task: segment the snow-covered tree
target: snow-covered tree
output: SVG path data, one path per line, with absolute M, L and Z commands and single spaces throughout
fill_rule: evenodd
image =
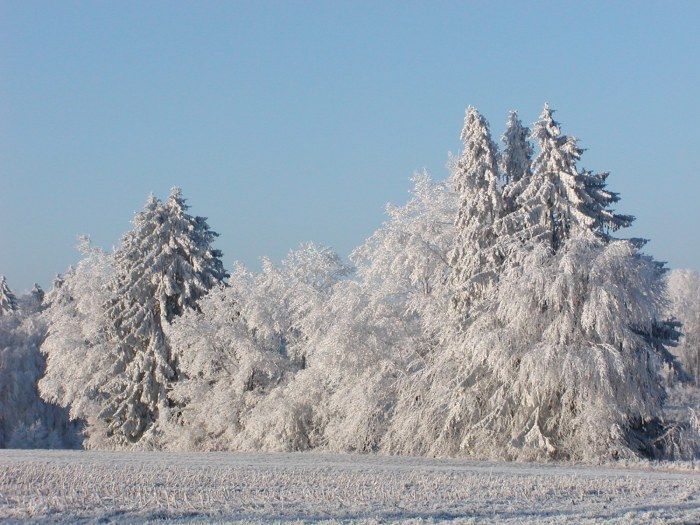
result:
M 663 440 L 666 430 L 662 417 L 664 392 L 661 374 L 663 358 L 645 334 L 650 332 L 664 305 L 664 290 L 653 261 L 638 255 L 636 246 L 625 240 L 605 244 L 588 233 L 570 239 L 556 254 L 545 244 L 536 245 L 518 266 L 505 268 L 493 295 L 481 304 L 480 315 L 474 319 L 461 338 L 457 338 L 402 391 L 384 447 L 391 453 L 431 455 L 470 455 L 483 458 L 532 460 L 549 458 L 589 460 L 639 456 L 661 456 L 667 452 Z
M 694 440 L 675 439 L 683 430 L 664 424 L 662 367 L 668 356 L 669 325 L 663 323 L 664 290 L 661 265 L 639 252 L 639 242 L 613 241 L 606 230 L 628 225 L 632 218 L 615 215 L 606 207 L 618 198 L 604 190 L 605 175 L 592 175 L 575 167 L 581 153 L 573 139 L 562 137 L 548 107 L 534 129 L 542 148 L 531 177 L 521 176 L 523 190 L 512 213 L 497 224 L 495 244 L 518 263 L 501 265 L 498 278 L 461 334 L 448 338 L 426 363 L 404 379 L 382 447 L 386 452 L 406 454 L 454 455 L 516 459 L 625 457 L 639 455 L 693 455 Z M 530 236 L 516 227 L 531 227 Z
M 396 397 L 439 348 L 451 327 L 449 252 L 454 244 L 454 220 L 458 207 L 457 196 L 450 182 L 432 182 L 425 173 L 415 176 L 411 199 L 403 206 L 387 206 L 388 220 L 350 256 L 357 268 L 355 277 L 338 283 L 325 306 L 325 321 L 309 340 L 310 355 L 307 368 L 294 376 L 294 381 L 259 406 L 258 411 L 271 413 L 276 445 L 283 450 L 317 448 L 339 451 L 367 452 L 380 450 L 394 410 Z M 260 432 L 266 427 L 258 424 Z
M 37 390 L 37 383 L 43 372 L 45 363 L 39 348 L 46 336 L 47 328 L 41 312 L 41 308 L 33 294 L 29 293 L 21 296 L 14 301 L 15 309 L 0 317 L 0 448 L 72 448 L 79 445 L 79 424 L 71 424 L 66 411 L 41 399 Z
M 52 287 L 46 296 L 46 302 L 49 304 L 53 303 L 56 298 L 62 293 L 60 290 L 66 280 L 62 274 L 58 273 L 55 276 L 52 282 Z M 72 271 L 72 265 L 68 270 L 69 272 Z M 79 242 L 79 249 L 81 245 Z
M 456 291 L 453 303 L 457 312 L 463 316 L 467 316 L 472 303 L 478 300 L 495 280 L 498 269 L 503 259 L 503 254 L 497 245 L 497 232 L 495 226 L 504 212 L 504 206 L 499 181 L 497 148 L 491 137 L 488 124 L 475 108 L 469 107 L 467 111 L 461 137 L 464 146 L 462 154 L 454 163 L 452 176 L 460 202 L 459 210 L 456 219 L 456 241 L 450 256 L 450 263 L 453 269 L 453 283 Z
M 335 322 L 316 339 L 317 359 L 305 380 L 309 386 L 325 380 L 325 390 L 320 393 L 324 408 L 315 410 L 316 419 L 324 422 L 320 440 L 329 449 L 339 451 L 380 451 L 389 428 L 397 397 L 440 348 L 452 328 L 450 302 L 452 295 L 449 255 L 455 240 L 455 216 L 460 205 L 452 180 L 434 182 L 424 173 L 415 176 L 410 199 L 404 206 L 387 206 L 388 220 L 362 245 L 350 257 L 357 267 L 357 279 L 339 284 L 329 304 L 329 310 Z
M 568 241 L 557 254 L 551 255 L 546 246 L 536 247 L 521 269 L 514 269 L 506 276 L 493 303 L 493 310 L 481 318 L 477 333 L 472 335 L 472 370 L 475 375 L 485 370 L 490 378 L 485 383 L 477 379 L 474 419 L 467 426 L 462 445 L 477 450 L 498 435 L 495 445 L 515 457 L 566 457 L 586 459 L 656 454 L 655 445 L 664 393 L 660 374 L 663 358 L 647 336 L 653 329 L 654 321 L 662 316 L 664 291 L 655 263 L 648 258 L 640 257 L 635 246 L 626 240 L 604 244 L 584 232 Z
M 504 148 L 501 157 L 501 169 L 504 179 L 503 198 L 508 212 L 514 211 L 519 194 L 527 185 L 531 176 L 531 168 L 533 148 L 529 140 L 530 131 L 519 119 L 516 111 L 511 111 L 508 118 L 506 130 L 501 139 L 504 144 Z
M 322 449 L 341 451 L 379 451 L 397 393 L 405 384 L 397 380 L 423 364 L 443 339 L 449 319 L 449 279 L 451 271 L 447 258 L 454 241 L 454 218 L 457 208 L 457 196 L 448 182 L 434 183 L 423 173 L 415 177 L 413 194 L 406 206 L 388 206 L 389 220 L 351 255 L 357 269 L 354 276 L 347 275 L 348 269 L 331 250 L 308 245 L 291 253 L 278 267 L 265 260 L 259 275 L 237 268 L 226 287 L 213 291 L 200 302 L 201 314 L 191 310 L 173 323 L 170 334 L 183 376 L 174 386 L 173 394 L 182 406 L 182 427 L 171 427 L 167 447 L 190 449 L 278 450 Z
M 174 386 L 173 396 L 182 407 L 181 426 L 170 426 L 167 447 L 185 449 L 240 449 L 281 448 L 283 439 L 275 431 L 270 406 L 256 413 L 256 406 L 293 379 L 295 374 L 307 367 L 309 336 L 323 329 L 322 322 L 328 297 L 336 283 L 348 273 L 348 269 L 336 254 L 327 248 L 307 244 L 290 253 L 279 267 L 264 259 L 262 272 L 256 275 L 238 265 L 226 287 L 218 287 L 200 302 L 201 312 L 190 310 L 173 324 L 170 332 L 171 343 L 180 365 L 182 376 Z M 287 398 L 281 402 L 286 405 L 299 401 Z
M 670 303 L 669 314 L 680 320 L 682 324 L 681 329 L 683 335 L 677 347 L 673 350 L 685 369 L 691 376 L 696 387 L 700 387 L 700 272 L 684 269 L 670 271 L 667 279 Z
M 151 197 L 114 254 L 83 246 L 85 256 L 43 300 L 49 332 L 42 348 L 47 357 L 46 373 L 39 385 L 44 398 L 70 410 L 71 418 L 85 422 L 86 446 L 95 448 L 146 447 L 188 450 L 323 450 L 522 459 L 583 459 L 672 455 L 689 458 L 700 449 L 700 440 L 686 420 L 666 418 L 664 373 L 676 325 L 668 321 L 663 265 L 640 252 L 641 242 L 616 240 L 609 233 L 633 221 L 609 209 L 619 196 L 606 190 L 606 176 L 578 168 L 581 152 L 575 139 L 562 135 L 547 105 L 532 134 L 542 150 L 530 167 L 528 131 L 511 112 L 501 162 L 486 121 L 473 107 L 466 114 L 461 155 L 452 161 L 449 179 L 437 183 L 419 174 L 407 204 L 387 207 L 388 220 L 351 254 L 352 272 L 331 249 L 308 244 L 290 253 L 279 265 L 265 259 L 259 273 L 237 266 L 228 282 L 205 219 L 190 216 L 178 189 L 164 203 Z
M 33 287 L 29 292 L 18 297 L 16 302 L 18 310 L 22 312 L 23 315 L 29 316 L 40 312 L 44 306 L 44 293 L 41 287 L 35 283 Z
M 166 333 L 171 322 L 187 310 L 197 308 L 197 301 L 213 287 L 222 282 L 227 276 L 220 259 L 221 253 L 210 246 L 218 234 L 210 230 L 205 218 L 189 215 L 180 188 L 174 188 L 166 202 L 162 203 L 153 197 L 149 198 L 144 210 L 135 216 L 133 230 L 126 234 L 114 255 L 115 277 L 112 282 L 113 298 L 107 312 L 111 325 L 110 335 L 117 346 L 121 362 L 107 388 L 110 402 L 101 415 L 109 422 L 110 432 L 118 444 L 127 446 L 139 442 L 145 433 L 150 432 L 145 445 L 158 441 L 157 423 L 160 417 L 166 422 L 171 416 L 172 403 L 168 398 L 169 387 L 178 377 L 177 363 L 170 350 Z
M 606 173 L 595 174 L 585 170 L 580 170 L 577 165 L 583 150 L 579 148 L 577 139 L 562 134 L 558 123 L 553 118 L 553 112 L 546 103 L 543 111 L 533 128 L 532 137 L 538 143 L 540 150 L 533 162 L 531 177 L 523 179 L 527 183 L 522 189 L 518 183 L 509 191 L 518 194 L 516 204 L 520 211 L 521 227 L 530 238 L 546 240 L 555 251 L 560 248 L 567 239 L 584 231 L 592 231 L 605 240 L 610 240 L 610 232 L 629 225 L 634 220 L 631 216 L 615 214 L 608 207 L 619 199 L 618 195 L 605 189 Z
M 11 314 L 17 310 L 17 301 L 16 297 L 7 284 L 5 276 L 0 275 L 0 316 Z
M 101 388 L 109 382 L 119 361 L 119 356 L 113 345 L 108 344 L 107 332 L 108 320 L 105 307 L 112 295 L 108 285 L 113 276 L 112 257 L 99 248 L 91 247 L 88 237 L 81 237 L 77 246 L 83 258 L 63 275 L 56 276 L 52 290 L 46 296 L 46 308 L 42 316 L 48 325 L 48 334 L 40 348 L 46 359 L 45 372 L 38 385 L 42 398 L 49 402 L 68 409 L 71 420 L 84 424 L 85 447 L 90 448 L 110 448 L 114 446 L 108 434 L 108 426 L 100 416 L 108 401 Z
M 351 258 L 357 267 L 357 274 L 366 292 L 372 292 L 374 304 L 391 303 L 396 307 L 396 312 L 404 311 L 406 318 L 412 322 L 417 318 L 421 324 L 420 331 L 434 341 L 439 340 L 446 330 L 444 301 L 452 292 L 450 257 L 454 248 L 456 231 L 455 220 L 460 204 L 453 180 L 433 181 L 425 171 L 412 177 L 413 185 L 408 202 L 402 206 L 388 205 L 386 212 L 389 219 L 359 247 L 352 253 Z M 422 347 L 416 349 L 420 355 L 427 353 L 430 348 Z

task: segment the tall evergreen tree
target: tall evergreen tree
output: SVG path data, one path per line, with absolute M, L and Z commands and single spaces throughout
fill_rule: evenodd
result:
M 501 156 L 501 168 L 505 184 L 503 193 L 507 211 L 512 212 L 515 208 L 517 198 L 529 182 L 531 175 L 531 167 L 533 148 L 528 139 L 530 132 L 529 128 L 523 125 L 519 118 L 516 111 L 510 111 L 506 130 L 501 140 L 504 144 L 504 150 Z
M 610 233 L 629 226 L 634 221 L 634 217 L 615 213 L 609 206 L 619 201 L 619 195 L 606 189 L 607 172 L 595 173 L 588 170 L 580 170 L 577 165 L 583 151 L 574 137 L 563 135 L 558 122 L 553 119 L 553 110 L 546 103 L 539 119 L 534 125 L 532 136 L 539 143 L 540 151 L 533 163 L 533 173 L 529 183 L 517 200 L 518 229 L 524 229 L 525 236 L 547 241 L 553 250 L 559 250 L 568 239 L 578 235 L 591 233 L 606 244 L 614 239 Z M 638 331 L 654 344 L 657 351 L 672 368 L 677 368 L 677 364 L 666 348 L 674 345 L 680 335 L 674 322 L 655 319 L 651 321 L 651 329 L 638 327 Z M 661 263 L 656 263 L 659 280 L 667 271 Z M 639 247 L 647 241 L 641 239 L 629 239 L 633 244 Z
M 452 177 L 459 197 L 459 209 L 455 224 L 456 228 L 455 246 L 450 256 L 450 263 L 453 269 L 452 281 L 456 291 L 453 301 L 453 306 L 462 316 L 467 315 L 471 305 L 495 279 L 495 273 L 502 260 L 502 255 L 496 246 L 497 236 L 495 225 L 503 213 L 504 207 L 498 177 L 498 155 L 496 146 L 491 137 L 487 121 L 472 107 L 468 107 L 461 136 L 464 146 L 463 152 L 454 165 Z
M 5 276 L 0 276 L 0 316 L 6 315 L 14 312 L 18 309 L 16 297 L 7 284 Z
M 166 202 L 162 203 L 151 195 L 142 213 L 136 214 L 133 230 L 126 234 L 114 256 L 115 278 L 112 286 L 115 298 L 107 311 L 112 323 L 113 336 L 122 356 L 115 379 L 109 384 L 108 393 L 113 399 L 103 413 L 117 442 L 137 443 L 147 431 L 156 432 L 156 424 L 160 418 L 168 418 L 172 405 L 168 397 L 169 385 L 178 378 L 177 362 L 170 350 L 166 332 L 173 319 L 189 309 L 196 309 L 198 299 L 227 277 L 220 258 L 222 253 L 210 246 L 218 234 L 209 229 L 205 218 L 190 216 L 179 188 L 174 188 Z
M 616 214 L 608 207 L 619 199 L 617 195 L 605 189 L 606 174 L 596 174 L 586 171 L 579 171 L 577 165 L 583 151 L 578 145 L 577 139 L 562 134 L 558 123 L 553 118 L 553 111 L 546 103 L 543 111 L 534 126 L 532 136 L 539 144 L 540 152 L 534 160 L 530 182 L 518 197 L 517 202 L 524 227 L 532 238 L 546 239 L 555 251 L 573 234 L 584 231 L 590 231 L 602 238 L 609 239 L 609 231 L 629 225 L 634 217 Z

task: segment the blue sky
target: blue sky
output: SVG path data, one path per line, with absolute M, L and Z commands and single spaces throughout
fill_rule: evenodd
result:
M 610 188 L 622 194 L 619 210 L 639 217 L 629 234 L 652 239 L 647 251 L 673 266 L 700 269 L 700 103 L 700 2 L 419 2 L 40 2 L 0 2 L 0 270 L 18 292 L 37 281 L 44 285 L 76 259 L 75 234 L 90 233 L 95 243 L 108 248 L 116 244 L 151 191 L 164 198 L 172 185 L 181 185 L 194 213 L 209 216 L 229 268 L 236 259 L 256 268 L 260 255 L 277 259 L 307 239 L 333 247 L 345 256 L 382 222 L 385 202 L 404 203 L 413 171 L 426 168 L 437 178 L 444 177 L 447 151 L 457 151 L 465 106 L 474 105 L 490 120 L 493 133 L 500 136 L 509 109 L 517 109 L 528 124 L 537 117 L 545 100 L 555 107 L 564 132 L 579 136 L 585 148 L 583 167 L 611 171 Z

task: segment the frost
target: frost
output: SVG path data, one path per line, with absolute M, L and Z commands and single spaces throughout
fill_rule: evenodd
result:
M 579 140 L 564 133 L 547 104 L 530 132 L 511 111 L 500 153 L 485 118 L 472 106 L 467 110 L 461 135 L 463 150 L 450 161 L 447 180 L 433 180 L 425 173 L 416 174 L 407 204 L 387 207 L 387 220 L 344 261 L 330 248 L 305 243 L 280 262 L 263 259 L 259 273 L 235 264 L 229 279 L 205 218 L 190 215 L 179 188 L 164 203 L 152 196 L 115 252 L 107 253 L 81 241 L 82 260 L 58 279 L 46 297 L 40 289 L 17 301 L 2 280 L 0 301 L 3 323 L 35 308 L 34 319 L 46 325 L 33 335 L 9 327 L 12 352 L 28 341 L 46 355 L 46 370 L 38 385 L 44 400 L 69 410 L 75 424 L 84 425 L 84 447 L 106 449 L 375 452 L 389 454 L 522 460 L 631 461 L 641 458 L 694 459 L 700 454 L 695 388 L 687 379 L 698 377 L 698 275 L 672 272 L 642 252 L 643 240 L 618 237 L 634 218 L 614 211 L 619 195 L 607 189 L 609 175 L 582 168 Z M 30 391 L 40 374 L 34 368 L 21 387 Z M 15 361 L 2 372 L 20 377 Z

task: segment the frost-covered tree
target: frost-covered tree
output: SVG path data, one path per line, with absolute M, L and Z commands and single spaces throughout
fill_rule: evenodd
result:
M 218 287 L 200 302 L 201 312 L 190 310 L 173 324 L 170 332 L 171 343 L 180 365 L 182 377 L 174 386 L 173 396 L 182 407 L 181 426 L 168 427 L 167 444 L 168 448 L 217 450 L 233 449 L 283 448 L 280 432 L 273 423 L 275 416 L 270 412 L 279 410 L 299 400 L 284 398 L 282 406 L 275 406 L 256 411 L 258 405 L 292 380 L 295 374 L 307 367 L 310 335 L 322 330 L 326 303 L 335 284 L 348 273 L 348 268 L 331 249 L 308 244 L 290 253 L 279 267 L 264 259 L 262 271 L 256 275 L 238 265 L 226 287 Z
M 180 188 L 174 188 L 166 202 L 162 203 L 153 197 L 149 198 L 144 210 L 135 216 L 133 230 L 126 234 L 114 255 L 115 277 L 111 285 L 114 297 L 107 311 L 111 324 L 111 335 L 120 355 L 120 364 L 107 388 L 110 402 L 102 413 L 116 442 L 121 445 L 136 444 L 149 431 L 146 447 L 158 439 L 157 423 L 161 417 L 166 422 L 171 416 L 172 404 L 167 395 L 171 385 L 178 377 L 177 363 L 169 348 L 167 331 L 171 322 L 187 310 L 197 308 L 197 301 L 213 287 L 222 282 L 227 276 L 220 259 L 221 253 L 210 245 L 218 234 L 210 229 L 205 218 L 189 215 Z
M 55 276 L 52 282 L 52 288 L 45 297 L 46 301 L 49 305 L 52 304 L 59 295 L 62 295 L 61 288 L 65 281 L 64 276 L 58 272 Z M 78 245 L 79 249 L 82 244 L 82 240 Z M 69 273 L 72 269 L 72 267 L 69 267 Z M 87 239 L 87 237 L 84 238 Z
M 527 185 L 531 176 L 531 167 L 533 151 L 532 145 L 529 141 L 530 130 L 519 119 L 516 111 L 511 111 L 508 118 L 506 130 L 501 139 L 504 144 L 504 148 L 501 157 L 501 169 L 505 183 L 503 191 L 503 198 L 508 212 L 514 211 L 519 194 Z
M 678 345 L 673 351 L 692 378 L 696 387 L 700 387 L 700 273 L 692 270 L 682 269 L 670 272 L 667 279 L 670 303 L 669 314 L 680 320 L 682 324 L 681 329 L 683 336 Z
M 70 423 L 66 411 L 42 400 L 37 390 L 37 383 L 43 372 L 45 363 L 39 348 L 46 336 L 47 328 L 41 312 L 41 306 L 30 292 L 18 298 L 14 303 L 21 308 L 8 311 L 0 317 L 0 448 L 72 448 L 79 445 L 79 425 Z
M 605 240 L 610 240 L 610 232 L 629 225 L 634 217 L 616 214 L 609 209 L 610 205 L 620 199 L 617 195 L 605 189 L 606 173 L 595 174 L 585 170 L 580 170 L 577 165 L 583 150 L 579 148 L 577 139 L 562 134 L 558 123 L 553 118 L 553 112 L 546 103 L 543 111 L 533 128 L 532 137 L 538 143 L 540 150 L 533 162 L 532 175 L 522 189 L 516 184 L 511 191 L 518 194 L 516 204 L 519 209 L 521 228 L 533 239 L 545 239 L 555 251 L 570 237 L 584 231 L 592 231 Z
M 664 393 L 660 375 L 663 357 L 645 334 L 652 332 L 654 320 L 662 314 L 664 291 L 655 263 L 648 258 L 640 257 L 635 246 L 626 240 L 605 244 L 585 233 L 571 239 L 554 255 L 544 246 L 536 247 L 521 269 L 513 269 L 505 276 L 490 311 L 481 318 L 471 338 L 470 367 L 476 386 L 469 419 L 460 446 L 477 451 L 490 443 L 511 457 L 562 457 L 587 459 L 636 455 L 655 455 Z
M 454 336 L 451 309 L 453 271 L 448 260 L 455 243 L 455 220 L 460 202 L 452 180 L 434 182 L 425 173 L 415 177 L 411 198 L 405 206 L 388 206 L 388 220 L 351 256 L 357 267 L 357 280 L 340 285 L 330 304 L 330 308 L 336 321 L 315 346 L 326 349 L 320 356 L 317 376 L 333 378 L 324 391 L 326 410 L 318 410 L 326 421 L 321 441 L 333 451 L 395 451 L 389 444 L 398 433 L 396 429 L 416 414 L 397 411 L 397 400 L 422 389 L 421 373 L 440 355 L 443 345 Z
M 226 287 L 215 290 L 200 302 L 201 313 L 190 311 L 172 323 L 171 340 L 181 365 L 182 379 L 175 384 L 173 394 L 182 408 L 182 427 L 169 427 L 167 447 L 184 449 L 290 450 L 322 449 L 340 451 L 380 451 L 397 393 L 412 370 L 421 366 L 443 338 L 449 317 L 449 279 L 451 271 L 447 258 L 454 241 L 454 218 L 457 208 L 457 196 L 448 182 L 434 183 L 424 174 L 416 176 L 411 198 L 405 206 L 388 206 L 389 220 L 351 255 L 357 271 L 353 276 L 332 251 L 310 245 L 293 252 L 278 266 L 265 261 L 259 275 L 237 268 Z
M 505 268 L 492 296 L 481 304 L 480 312 L 460 338 L 455 338 L 401 393 L 384 446 L 391 453 L 452 456 L 463 455 L 496 459 L 592 459 L 663 455 L 668 452 L 662 412 L 664 390 L 661 378 L 662 357 L 646 335 L 664 306 L 664 290 L 653 261 L 638 255 L 636 246 L 627 241 L 615 241 L 607 244 L 587 233 L 570 239 L 554 254 L 545 243 L 536 245 L 519 265 Z M 679 455 L 693 455 L 692 450 L 684 449 Z
M 542 149 L 530 168 L 528 131 L 512 112 L 504 138 L 505 150 L 501 161 L 485 120 L 473 107 L 468 109 L 462 134 L 464 150 L 452 163 L 449 179 L 437 183 L 419 174 L 407 205 L 387 207 L 388 220 L 351 255 L 354 272 L 330 249 L 308 244 L 292 252 L 278 265 L 264 259 L 260 273 L 237 266 L 228 282 L 205 219 L 190 216 L 178 189 L 163 203 L 152 197 L 113 255 L 84 246 L 85 257 L 43 300 L 49 332 L 42 348 L 47 357 L 46 373 L 39 385 L 44 398 L 70 410 L 71 418 L 85 422 L 86 446 L 95 448 L 146 447 L 186 450 L 322 450 L 521 459 L 585 459 L 696 454 L 700 444 L 687 421 L 665 419 L 663 373 L 675 324 L 663 322 L 667 306 L 662 265 L 640 252 L 640 242 L 614 240 L 609 233 L 632 222 L 609 208 L 619 198 L 605 188 L 606 176 L 578 168 L 581 152 L 573 138 L 562 135 L 547 106 L 532 133 Z
M 559 123 L 553 119 L 554 111 L 546 104 L 533 128 L 532 137 L 538 142 L 540 150 L 533 163 L 532 175 L 524 186 L 516 183 L 512 191 L 516 193 L 521 192 L 516 201 L 516 209 L 509 219 L 510 225 L 516 224 L 517 237 L 547 242 L 552 250 L 557 250 L 571 237 L 585 235 L 590 231 L 604 242 L 613 240 L 611 233 L 628 226 L 635 220 L 633 216 L 614 213 L 610 206 L 619 201 L 619 195 L 606 189 L 607 172 L 596 173 L 577 167 L 583 150 L 579 148 L 577 139 L 562 134 Z M 674 344 L 679 334 L 673 321 L 660 317 L 651 321 L 653 328 L 643 333 L 671 369 L 676 367 L 675 359 L 667 349 Z M 657 278 L 662 279 L 666 271 L 662 264 L 649 260 L 657 269 Z M 642 239 L 629 239 L 640 248 L 646 241 Z M 639 253 L 639 257 L 647 257 Z
M 499 181 L 497 148 L 491 137 L 488 124 L 475 108 L 469 107 L 467 111 L 461 137 L 464 147 L 460 156 L 454 163 L 452 176 L 459 199 L 460 205 L 456 220 L 456 241 L 450 256 L 450 263 L 453 269 L 453 283 L 455 290 L 453 304 L 456 310 L 463 316 L 467 315 L 473 303 L 485 294 L 490 285 L 495 281 L 498 269 L 503 259 L 503 254 L 497 245 L 498 235 L 495 226 L 504 212 L 504 206 Z
M 267 447 L 285 450 L 316 448 L 338 451 L 368 452 L 382 450 L 382 442 L 389 426 L 398 392 L 405 387 L 438 349 L 450 326 L 450 269 L 448 255 L 454 244 L 454 218 L 458 209 L 457 196 L 450 182 L 432 182 L 425 173 L 415 176 L 411 199 L 403 206 L 387 207 L 388 220 L 350 256 L 356 267 L 355 278 L 339 281 L 324 308 L 324 321 L 309 340 L 308 367 L 296 374 L 293 381 L 259 405 L 258 412 L 271 414 L 274 440 Z M 266 425 L 258 424 L 258 434 L 262 435 Z
M 447 339 L 428 361 L 403 381 L 382 446 L 386 452 L 406 454 L 455 455 L 516 459 L 628 457 L 638 455 L 693 455 L 693 439 L 675 439 L 685 431 L 663 423 L 664 388 L 661 373 L 668 354 L 666 326 L 659 322 L 663 315 L 664 295 L 661 265 L 638 252 L 639 242 L 613 241 L 604 229 L 625 226 L 632 218 L 615 215 L 606 207 L 617 198 L 604 190 L 604 177 L 577 170 L 576 166 L 580 153 L 574 140 L 561 136 L 548 108 L 534 129 L 542 148 L 531 177 L 521 177 L 525 187 L 513 211 L 527 235 L 511 237 L 516 219 L 506 215 L 496 231 L 500 237 L 493 243 L 508 252 L 517 250 L 517 264 L 502 264 L 498 277 L 462 332 Z
M 120 361 L 114 345 L 109 344 L 107 334 L 108 320 L 105 307 L 112 295 L 108 285 L 113 277 L 112 256 L 99 248 L 91 247 L 88 237 L 81 237 L 78 246 L 82 259 L 64 275 L 58 275 L 54 281 L 53 288 L 46 296 L 46 307 L 42 316 L 48 325 L 48 333 L 40 348 L 46 359 L 45 372 L 38 385 L 42 398 L 49 402 L 68 409 L 71 420 L 84 424 L 84 445 L 88 448 L 113 448 L 106 423 L 100 416 L 108 401 L 101 388 L 111 380 L 113 371 Z
M 443 303 L 452 292 L 450 278 L 454 274 L 449 262 L 455 243 L 456 230 L 455 221 L 459 208 L 459 197 L 455 190 L 454 180 L 434 181 L 425 171 L 412 177 L 413 185 L 408 202 L 402 206 L 388 205 L 386 212 L 389 219 L 359 247 L 353 253 L 351 258 L 357 267 L 357 275 L 365 290 L 375 296 L 373 303 L 393 302 L 398 311 L 405 311 L 409 320 L 419 319 L 421 323 L 420 331 L 436 342 L 446 330 Z M 429 347 L 422 347 L 417 350 L 422 356 L 429 351 Z
M 11 314 L 17 310 L 17 301 L 16 297 L 7 284 L 5 276 L 0 275 L 0 316 Z

